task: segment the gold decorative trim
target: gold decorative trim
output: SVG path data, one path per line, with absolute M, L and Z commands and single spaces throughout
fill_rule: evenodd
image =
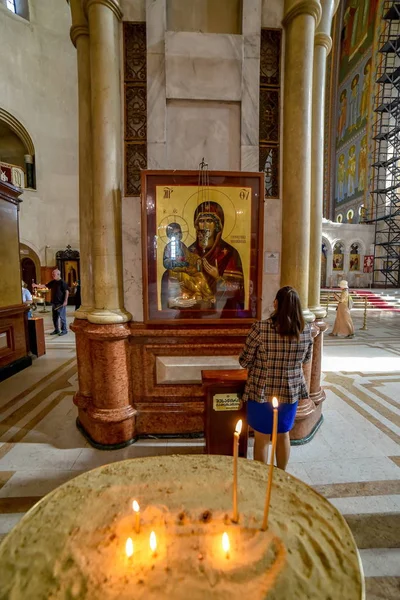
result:
M 21 139 L 24 144 L 29 155 L 34 156 L 35 154 L 35 150 L 33 142 L 28 132 L 22 124 L 12 115 L 0 107 L 0 120 L 7 124 L 17 136 Z
M 72 25 L 70 29 L 70 38 L 72 43 L 76 48 L 76 44 L 78 37 L 83 36 L 81 35 L 89 36 L 89 30 L 88 26 L 84 25 Z
M 84 4 L 84 11 L 86 16 L 88 16 L 89 8 L 93 5 L 97 4 L 101 4 L 110 9 L 114 14 L 118 20 L 122 21 L 123 14 L 119 5 L 115 0 L 86 0 Z
M 332 48 L 332 38 L 327 34 L 323 32 L 320 32 L 315 34 L 314 42 L 315 46 L 323 46 L 327 50 L 327 54 L 329 54 Z
M 285 15 L 282 22 L 284 27 L 288 26 L 292 20 L 298 16 L 306 14 L 313 16 L 316 22 L 316 27 L 319 23 L 322 15 L 322 9 L 319 0 L 301 0 L 293 5 L 288 11 Z

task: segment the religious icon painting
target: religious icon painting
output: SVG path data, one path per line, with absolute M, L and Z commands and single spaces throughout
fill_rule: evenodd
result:
M 166 322 L 177 320 L 193 323 L 193 320 L 221 321 L 260 318 L 260 287 L 262 255 L 263 197 L 263 173 L 207 172 L 207 178 L 200 180 L 198 171 L 144 171 L 142 175 L 142 205 L 145 234 L 143 238 L 144 313 L 146 322 Z

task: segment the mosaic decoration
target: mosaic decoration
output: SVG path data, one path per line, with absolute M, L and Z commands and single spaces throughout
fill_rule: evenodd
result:
M 261 33 L 260 66 L 260 114 L 259 137 L 259 169 L 265 173 L 265 198 L 279 198 L 279 158 L 280 154 L 279 147 L 280 121 L 280 72 L 281 50 L 281 30 L 262 28 Z
M 353 210 L 355 216 L 351 222 L 358 222 L 360 218 L 360 207 L 366 204 L 366 198 L 368 194 L 369 164 L 368 160 L 371 126 L 370 102 L 373 91 L 373 69 L 372 48 L 379 0 L 344 0 L 340 30 L 340 41 L 337 58 L 338 64 L 337 111 L 332 121 L 334 125 L 333 133 L 335 141 L 335 166 L 334 199 L 335 217 L 340 211 L 349 214 L 349 209 Z
M 132 23 L 124 22 L 124 85 L 125 107 L 124 121 L 125 163 L 125 196 L 139 196 L 141 189 L 140 185 L 141 175 L 141 170 L 147 168 L 147 78 L 146 55 L 146 23 Z

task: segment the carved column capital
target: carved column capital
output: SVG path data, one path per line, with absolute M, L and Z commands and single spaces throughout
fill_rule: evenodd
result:
M 74 46 L 76 47 L 77 39 L 81 36 L 88 36 L 89 34 L 89 29 L 87 25 L 73 25 L 70 29 L 70 38 Z
M 320 20 L 322 12 L 321 5 L 319 0 L 296 0 L 294 3 L 293 0 L 285 0 L 285 15 L 283 21 L 284 28 L 288 26 L 292 20 L 301 15 L 309 15 L 313 16 L 317 26 Z
M 332 39 L 328 34 L 321 32 L 319 32 L 315 34 L 314 42 L 315 46 L 322 46 L 326 48 L 327 52 L 327 54 L 329 54 L 332 48 Z
M 84 0 L 84 11 L 87 16 L 90 6 L 97 4 L 101 4 L 105 6 L 111 10 L 114 14 L 118 20 L 122 20 L 123 13 L 122 13 L 121 9 L 117 0 Z

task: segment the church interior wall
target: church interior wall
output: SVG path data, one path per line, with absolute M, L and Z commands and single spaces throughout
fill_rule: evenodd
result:
M 241 7 L 243 18 L 240 29 L 226 23 L 222 27 L 219 10 L 211 10 L 207 1 L 199 0 L 194 7 L 183 0 L 168 1 L 160 0 L 149 2 L 126 0 L 122 5 L 125 20 L 146 20 L 147 44 L 147 169 L 197 169 L 202 157 L 208 162 L 210 170 L 259 170 L 259 91 L 260 69 L 259 55 L 261 27 L 282 28 L 283 3 L 279 1 L 244 0 Z M 125 308 L 140 322 L 143 318 L 141 288 L 142 269 L 141 250 L 140 197 L 124 197 L 122 206 L 124 290 Z M 265 203 L 264 249 L 280 254 L 281 245 L 281 200 L 267 198 Z M 274 295 L 279 286 L 280 272 L 263 273 L 262 313 L 265 317 L 271 310 Z M 238 4 L 232 14 L 237 15 L 240 8 Z
M 42 265 L 46 264 L 46 246 L 59 250 L 69 245 L 79 248 L 78 215 L 78 189 L 77 96 L 76 55 L 68 34 L 71 20 L 68 3 L 49 0 L 32 0 L 30 4 L 29 21 L 8 11 L 4 5 L 0 3 L 0 37 L 3 46 L 9 49 L 2 57 L 0 64 L 0 107 L 15 117 L 28 131 L 35 145 L 36 191 L 24 190 L 20 212 L 20 235 L 32 248 L 38 248 Z M 16 149 L 15 144 L 11 144 L 11 153 Z M 0 156 L 6 150 L 0 149 Z
M 326 287 L 337 287 L 338 283 L 342 278 L 349 282 L 349 286 L 357 288 L 368 287 L 371 281 L 371 273 L 364 273 L 364 256 L 374 254 L 374 225 L 359 224 L 337 223 L 330 221 L 324 219 L 322 228 L 323 238 L 326 248 L 327 254 Z M 334 247 L 337 242 L 341 242 L 343 246 L 343 268 L 338 270 L 333 269 L 334 251 Z M 351 263 L 351 248 L 354 243 L 358 246 L 359 259 L 356 264 Z
M 354 214 L 353 223 L 360 220 L 359 210 L 362 205 L 370 213 L 370 197 L 369 190 L 371 162 L 373 117 L 372 108 L 374 84 L 374 36 L 381 19 L 380 0 L 373 0 L 368 3 L 363 0 L 355 5 L 351 0 L 345 0 L 342 8 L 340 28 L 340 36 L 336 59 L 338 63 L 338 78 L 336 90 L 337 116 L 332 121 L 331 125 L 336 141 L 334 153 L 334 218 L 341 214 L 345 223 L 348 215 Z

